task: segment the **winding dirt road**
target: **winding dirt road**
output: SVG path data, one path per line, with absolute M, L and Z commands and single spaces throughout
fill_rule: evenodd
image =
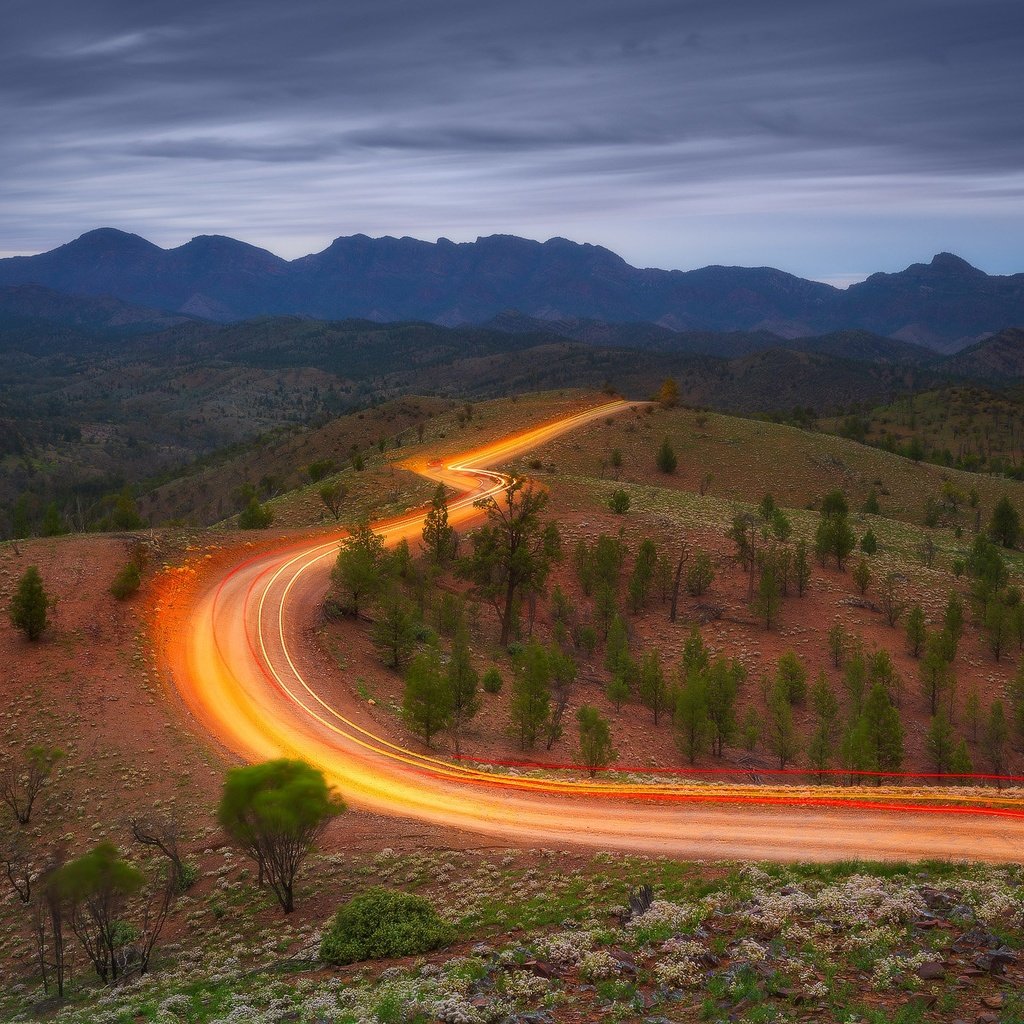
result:
M 558 846 L 573 844 L 692 857 L 802 859 L 942 857 L 1000 861 L 1018 860 L 1024 847 L 1024 811 L 1013 798 L 993 807 L 991 795 L 977 798 L 977 805 L 955 808 L 941 806 L 941 792 L 862 794 L 860 804 L 850 805 L 852 791 L 659 783 L 638 784 L 501 775 L 401 747 L 376 734 L 358 701 L 335 707 L 324 698 L 323 674 L 331 669 L 309 643 L 338 547 L 339 533 L 306 539 L 250 558 L 219 577 L 215 573 L 189 595 L 187 608 L 156 605 L 155 622 L 161 664 L 198 723 L 234 753 L 252 762 L 276 756 L 300 757 L 320 767 L 351 805 L 382 813 L 447 825 L 515 843 Z M 622 411 L 627 403 L 611 402 L 492 444 L 446 465 L 408 465 L 465 493 L 448 507 L 451 523 L 463 526 L 481 515 L 472 502 L 503 487 L 503 476 L 489 469 L 560 434 Z M 389 543 L 420 538 L 421 514 L 375 525 Z

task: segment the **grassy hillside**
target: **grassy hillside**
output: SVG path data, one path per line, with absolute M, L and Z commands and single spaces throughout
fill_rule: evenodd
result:
M 820 422 L 822 428 L 865 443 L 947 466 L 982 472 L 1015 472 L 1024 461 L 1024 410 L 1019 391 L 997 391 L 977 385 L 958 385 L 906 396 L 893 403 L 862 413 Z

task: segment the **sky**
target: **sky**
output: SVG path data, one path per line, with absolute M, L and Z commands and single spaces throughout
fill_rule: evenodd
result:
M 324 248 L 335 237 L 359 232 L 462 241 L 497 232 L 605 244 L 635 265 L 687 269 L 709 264 L 768 265 L 840 285 L 952 250 L 990 273 L 1024 272 L 1024 88 L 1019 60 L 1024 36 L 1024 3 L 1014 0 L 515 0 L 5 0 L 0 46 L 0 256 L 44 251 L 100 225 L 136 232 L 165 247 L 200 234 L 227 234 L 292 258 Z

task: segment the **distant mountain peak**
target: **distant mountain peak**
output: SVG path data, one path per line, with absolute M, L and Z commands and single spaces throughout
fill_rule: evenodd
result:
M 934 255 L 929 266 L 935 269 L 950 272 L 966 274 L 974 276 L 985 276 L 983 272 L 959 256 L 948 252 L 941 252 Z
M 110 227 L 101 227 L 84 233 L 60 248 L 65 249 L 85 250 L 153 251 L 161 251 L 158 246 L 139 235 Z

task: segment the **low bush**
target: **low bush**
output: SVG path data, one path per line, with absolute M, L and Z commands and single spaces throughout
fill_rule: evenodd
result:
M 412 894 L 375 887 L 355 897 L 339 909 L 323 937 L 319 954 L 322 961 L 337 966 L 364 960 L 420 954 L 448 945 L 454 938 L 454 929 L 440 919 L 435 909 L 423 898 Z
M 141 573 L 139 565 L 135 561 L 130 561 L 118 572 L 110 586 L 110 593 L 119 600 L 124 600 L 138 591 L 141 584 Z

